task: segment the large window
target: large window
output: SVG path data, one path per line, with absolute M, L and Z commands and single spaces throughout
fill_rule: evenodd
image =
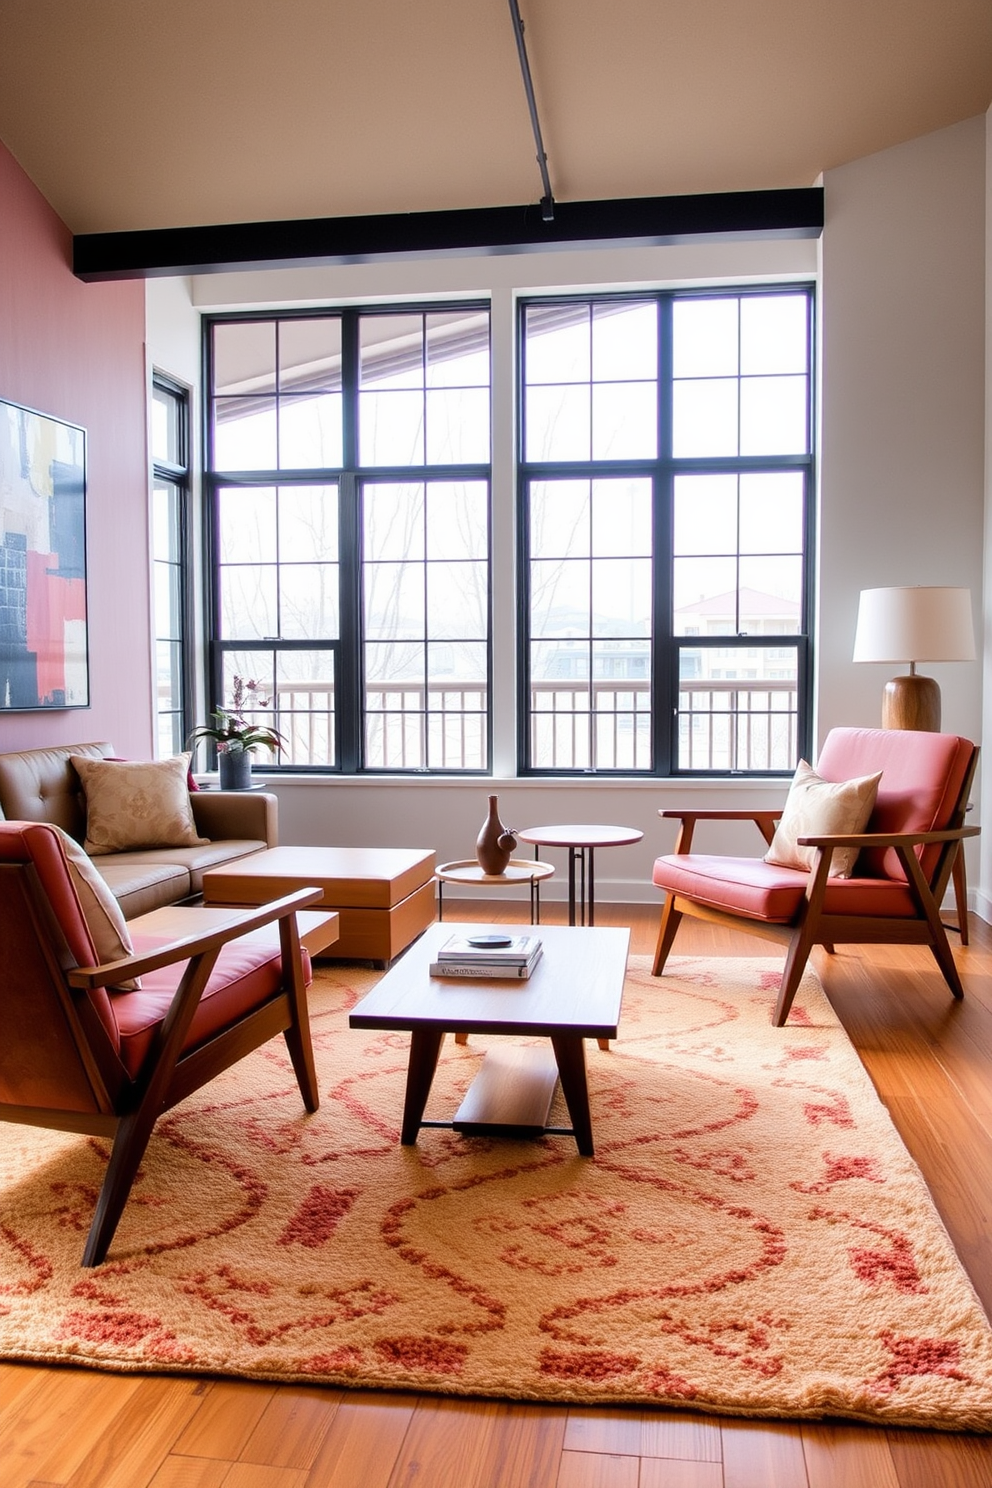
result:
M 153 468 L 151 525 L 153 609 L 155 644 L 156 751 L 161 758 L 182 751 L 191 725 L 189 645 L 191 631 L 188 610 L 190 461 L 189 450 L 189 391 L 157 372 L 153 378 L 151 406 L 151 449 Z
M 810 662 L 812 487 L 812 292 L 792 286 L 761 290 L 526 302 L 521 305 L 521 583 L 527 600 L 519 662 L 522 767 L 533 772 L 704 773 L 791 771 L 807 742 Z
M 488 307 L 472 305 L 435 309 L 351 309 L 335 313 L 216 320 L 207 325 L 210 520 L 213 559 L 213 689 L 218 706 L 231 697 L 235 676 L 254 682 L 252 717 L 279 730 L 286 742 L 278 764 L 348 770 L 487 770 L 489 762 L 490 624 L 490 360 Z

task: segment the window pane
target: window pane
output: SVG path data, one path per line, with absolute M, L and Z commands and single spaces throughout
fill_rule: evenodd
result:
M 239 398 L 235 399 L 217 399 L 215 403 L 213 457 L 216 470 L 271 470 L 276 468 L 276 406 L 274 399 Z
M 429 314 L 426 318 L 426 385 L 435 388 L 476 387 L 488 389 L 490 381 L 490 342 L 488 313 Z
M 180 463 L 181 456 L 180 439 L 180 422 L 183 409 L 183 399 L 165 388 L 153 385 L 151 407 L 151 449 L 153 461 L 176 465 Z
M 535 481 L 530 486 L 530 550 L 532 557 L 583 557 L 590 555 L 590 503 L 591 487 L 589 481 Z
M 338 602 L 339 584 L 338 566 L 334 564 L 285 564 L 280 566 L 280 634 L 283 639 L 337 639 L 339 632 Z
M 154 604 L 156 635 L 162 639 L 178 639 L 181 633 L 180 610 L 180 572 L 177 565 L 156 562 L 153 566 Z
M 735 558 L 679 558 L 674 561 L 674 634 L 718 635 L 735 633 L 737 628 L 736 605 L 737 564 Z
M 157 560 L 179 561 L 180 531 L 180 492 L 176 485 L 157 480 L 153 488 L 152 507 L 152 533 L 153 555 Z
M 422 483 L 400 484 L 369 484 L 363 488 L 364 552 L 366 560 L 381 560 L 422 559 L 425 553 L 424 520 L 425 489 Z
M 592 387 L 592 415 L 593 431 L 592 454 L 594 459 L 610 460 L 654 458 L 657 452 L 657 431 L 658 421 L 657 388 L 655 383 L 621 383 L 617 382 Z
M 596 305 L 593 309 L 592 332 L 592 379 L 597 382 L 640 379 L 656 380 L 658 369 L 658 312 L 655 303 L 650 304 Z
M 424 385 L 424 318 L 418 314 L 406 315 L 370 315 L 361 317 L 359 323 L 360 386 L 397 389 L 421 389 Z
M 341 321 L 336 316 L 311 319 L 289 319 L 279 323 L 279 384 L 281 392 L 309 390 L 338 391 L 342 385 L 341 348 Z
M 801 472 L 784 472 L 745 474 L 740 475 L 740 549 L 742 553 L 775 552 L 801 553 L 803 546 L 803 477 Z
M 280 559 L 284 562 L 315 560 L 334 561 L 338 558 L 338 494 L 336 485 L 318 486 L 280 486 L 278 496 L 278 534 Z
M 490 449 L 490 401 L 488 388 L 467 388 L 430 391 L 426 394 L 426 459 L 428 464 L 480 464 L 488 461 Z
M 321 469 L 339 467 L 343 461 L 342 396 L 335 394 L 281 398 L 279 406 L 279 465 L 281 469 Z
M 217 393 L 274 393 L 276 389 L 276 340 L 274 323 L 270 321 L 219 323 L 213 326 L 213 390 Z
M 741 453 L 747 455 L 764 455 L 805 453 L 808 447 L 807 430 L 807 379 L 803 377 L 771 377 L 747 378 L 741 380 Z
M 729 297 L 712 299 L 677 298 L 673 307 L 673 373 L 676 378 L 721 377 L 738 374 L 738 299 Z
M 359 437 L 360 463 L 367 465 L 418 465 L 424 463 L 424 396 L 421 391 L 363 392 L 359 394 Z
M 596 556 L 627 555 L 650 555 L 652 551 L 652 483 L 645 479 L 615 480 L 598 480 L 592 483 L 592 546 Z
M 697 665 L 685 664 L 685 651 L 680 672 L 676 765 L 681 770 L 745 771 L 794 770 L 798 746 L 798 654 L 795 648 L 749 648 L 745 651 L 704 649 L 695 651 Z
M 735 379 L 715 379 L 677 382 L 673 386 L 673 452 L 676 457 L 701 457 L 730 456 L 738 453 L 738 383 Z
M 802 560 L 798 557 L 772 557 L 742 558 L 740 564 L 740 630 L 749 634 L 796 634 L 799 629 L 802 575 Z
M 287 742 L 280 756 L 280 763 L 306 766 L 333 766 L 336 762 L 335 721 L 334 652 L 330 650 L 293 650 L 279 653 L 276 660 L 277 675 L 278 727 Z
M 526 332 L 525 366 L 527 386 L 545 383 L 589 382 L 591 373 L 590 309 L 585 306 L 533 306 L 527 308 L 525 320 Z
M 454 687 L 468 687 L 477 693 L 487 685 L 488 650 L 485 644 L 462 641 L 440 641 L 427 644 L 428 679 L 432 685 L 436 683 Z
M 568 636 L 577 632 L 588 635 L 590 620 L 590 562 L 582 560 L 570 560 L 563 562 L 536 562 L 531 565 L 531 634 L 535 637 Z
M 588 459 L 590 454 L 591 422 L 590 389 L 588 385 L 570 386 L 529 387 L 526 393 L 526 459 L 536 461 Z
M 447 563 L 431 563 L 427 567 L 427 634 L 434 638 L 484 639 L 488 632 L 488 577 L 486 564 L 478 563 Z
M 229 639 L 273 637 L 277 635 L 276 565 L 228 565 L 219 569 L 221 637 Z
M 595 632 L 600 635 L 628 636 L 635 635 L 649 636 L 651 628 L 652 568 L 650 559 L 599 559 L 592 564 L 592 608 Z
M 431 482 L 427 488 L 425 532 L 427 559 L 486 559 L 488 552 L 488 488 L 484 482 Z
M 369 640 L 398 640 L 423 638 L 425 622 L 424 565 L 417 563 L 366 564 L 364 568 L 365 582 L 365 633 Z
M 744 375 L 785 373 L 806 374 L 808 362 L 807 302 L 806 295 L 747 296 L 741 300 L 741 371 Z
M 274 487 L 225 487 L 218 492 L 219 524 L 219 556 L 221 564 L 236 563 L 259 563 L 276 557 L 276 501 Z
M 730 474 L 677 476 L 674 483 L 674 553 L 678 555 L 735 553 L 737 549 L 738 535 L 738 476 Z

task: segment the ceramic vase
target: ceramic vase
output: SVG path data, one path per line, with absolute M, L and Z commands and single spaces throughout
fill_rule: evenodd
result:
M 511 855 L 517 844 L 513 833 L 502 825 L 498 812 L 498 797 L 492 794 L 489 798 L 489 812 L 477 839 L 476 848 L 477 859 L 484 872 L 489 875 L 496 876 L 503 874 L 510 860 Z
M 221 790 L 244 790 L 250 788 L 252 763 L 250 750 L 225 750 L 218 753 L 219 775 L 219 785 Z

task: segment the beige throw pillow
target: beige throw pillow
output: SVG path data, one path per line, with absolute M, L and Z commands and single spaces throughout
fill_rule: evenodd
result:
M 56 827 L 67 859 L 70 876 L 95 948 L 99 964 L 107 963 L 133 954 L 133 945 L 119 903 L 80 845 L 60 828 Z M 138 990 L 141 985 L 139 978 L 122 980 L 118 985 L 121 990 Z
M 881 773 L 842 782 L 831 782 L 820 778 L 806 761 L 800 760 L 772 843 L 763 859 L 770 864 L 804 870 L 812 869 L 817 853 L 815 848 L 798 846 L 797 838 L 806 836 L 845 835 L 861 833 L 867 825 L 875 803 Z M 858 853 L 858 848 L 837 848 L 833 853 L 829 876 L 847 878 L 851 876 Z
M 187 772 L 191 755 L 187 753 L 163 760 L 151 762 L 109 761 L 76 756 L 70 758 L 81 780 L 86 798 L 87 823 L 85 851 L 92 855 L 159 847 L 181 847 L 203 845 L 209 840 L 197 835 L 187 787 Z

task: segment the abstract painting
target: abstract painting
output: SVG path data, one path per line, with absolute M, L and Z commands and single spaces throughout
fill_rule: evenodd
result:
M 85 521 L 86 474 L 84 429 L 0 399 L 0 711 L 80 707 L 89 705 Z

